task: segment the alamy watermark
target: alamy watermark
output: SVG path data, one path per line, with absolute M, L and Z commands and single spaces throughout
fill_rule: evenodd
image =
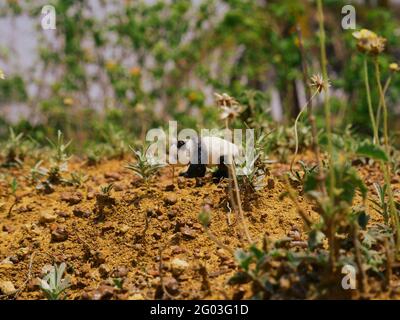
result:
M 50 5 L 46 5 L 42 7 L 41 13 L 43 16 L 41 20 L 41 25 L 43 30 L 55 30 L 56 28 L 56 11 L 54 6 Z
M 342 12 L 341 10 L 342 15 L 344 15 L 341 22 L 341 25 L 344 30 L 352 29 L 352 30 L 356 29 L 356 10 L 354 6 L 350 5 L 346 5 L 342 7 Z
M 42 7 L 41 13 L 43 16 L 41 20 L 41 25 L 43 30 L 56 30 L 56 8 L 52 5 L 46 5 Z M 344 30 L 352 29 L 352 30 L 356 29 L 356 8 L 352 5 L 346 5 L 342 7 L 341 13 L 345 16 L 342 17 L 341 25 Z
M 344 265 L 341 271 L 342 274 L 346 274 L 345 275 L 342 279 L 341 284 L 343 289 L 345 290 L 349 290 L 349 289 L 353 290 L 356 289 L 356 268 L 353 266 L 349 264 L 345 264 L 347 265 Z

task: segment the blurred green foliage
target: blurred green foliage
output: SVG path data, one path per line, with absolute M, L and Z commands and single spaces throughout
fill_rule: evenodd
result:
M 182 127 L 211 127 L 219 122 L 213 104 L 212 92 L 227 92 L 241 101 L 246 107 L 241 120 L 236 125 L 271 129 L 270 102 L 270 89 L 277 88 L 282 102 L 285 123 L 290 124 L 300 107 L 296 92 L 296 81 L 303 80 L 297 26 L 301 28 L 305 54 L 310 74 L 319 73 L 317 23 L 314 3 L 307 1 L 276 0 L 270 1 L 236 0 L 166 1 L 88 1 L 56 0 L 48 2 L 56 7 L 57 29 L 47 38 L 39 27 L 38 69 L 28 74 L 16 74 L 13 70 L 6 80 L 0 82 L 0 101 L 2 105 L 23 101 L 40 115 L 40 121 L 34 124 L 26 119 L 17 124 L 16 129 L 42 142 L 46 136 L 55 137 L 58 130 L 62 130 L 68 139 L 75 139 L 75 148 L 83 148 L 95 142 L 115 144 L 109 136 L 118 135 L 128 138 L 143 138 L 147 128 L 167 125 L 167 119 L 176 118 Z M 341 9 L 347 1 L 325 1 L 329 64 L 334 93 L 332 103 L 335 116 L 335 129 L 342 129 L 351 123 L 358 134 L 371 134 L 362 77 L 362 57 L 357 51 L 350 31 L 340 28 L 342 16 Z M 398 20 L 393 11 L 383 6 L 357 5 L 357 27 L 365 27 L 375 31 L 388 39 L 388 51 L 380 57 L 383 66 L 388 66 L 399 53 Z M 27 13 L 39 21 L 41 6 L 34 1 L 8 1 L 0 10 L 3 16 L 16 16 Z M 387 94 L 391 106 L 398 104 L 400 79 L 395 77 Z M 34 96 L 27 94 L 27 85 L 32 82 L 39 88 Z M 0 137 L 7 137 L 6 122 L 0 118 Z M 378 95 L 373 85 L 373 105 L 378 105 Z M 388 68 L 382 68 L 383 78 L 388 78 Z M 323 120 L 319 118 L 318 125 L 324 127 Z M 391 116 L 393 126 L 397 119 Z

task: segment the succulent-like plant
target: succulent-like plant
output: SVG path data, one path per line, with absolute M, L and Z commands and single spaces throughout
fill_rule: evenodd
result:
M 4 146 L 5 158 L 6 156 L 5 163 L 2 165 L 8 167 L 21 165 L 22 162 L 24 157 L 23 142 L 23 133 L 16 134 L 13 129 L 10 126 L 9 131 L 9 136 L 7 141 Z
M 113 189 L 114 185 L 115 184 L 111 183 L 105 186 L 101 186 L 100 188 L 102 195 L 106 196 L 110 196 L 111 190 Z
M 70 158 L 66 151 L 71 143 L 71 141 L 64 143 L 64 137 L 62 132 L 58 129 L 57 136 L 57 140 L 54 142 L 49 139 L 48 140 L 53 149 L 53 154 L 51 158 L 51 164 L 48 170 L 48 183 L 55 184 L 59 183 L 62 179 L 61 180 L 62 173 L 68 171 L 68 162 Z
M 63 179 L 63 183 L 64 182 L 69 185 L 77 186 L 78 187 L 82 185 L 88 178 L 89 177 L 81 172 L 71 172 L 70 176 L 72 176 L 68 179 Z
M 126 165 L 125 167 L 133 172 L 147 183 L 151 177 L 157 173 L 159 169 L 165 166 L 159 163 L 155 159 L 150 156 L 146 154 L 147 149 L 145 146 L 142 151 L 136 150 L 130 147 L 133 152 L 135 156 L 137 161 L 135 163 L 131 162 Z
M 63 278 L 63 274 L 67 265 L 64 262 L 57 266 L 56 263 L 44 277 L 43 279 L 40 279 L 40 283 L 39 285 L 41 289 L 45 295 L 47 299 L 52 300 L 60 300 L 62 293 L 70 286 L 69 277 Z
M 66 143 L 64 143 L 64 138 L 63 133 L 59 130 L 58 129 L 57 135 L 57 139 L 54 143 L 51 139 L 47 139 L 55 152 L 55 153 L 52 158 L 52 160 L 59 164 L 67 162 L 70 158 L 67 153 L 66 151 L 67 149 L 70 145 L 72 141 L 70 141 Z
M 39 160 L 30 170 L 28 177 L 28 178 L 32 184 L 38 183 L 42 177 L 43 178 L 47 173 L 47 169 L 41 166 L 43 162 L 42 160 Z
M 14 200 L 9 209 L 8 212 L 7 216 L 8 218 L 11 217 L 12 210 L 15 205 L 16 205 L 18 201 L 18 196 L 17 198 L 16 192 L 19 186 L 17 181 L 15 177 L 14 177 L 10 183 L 10 185 L 11 193 L 14 198 Z

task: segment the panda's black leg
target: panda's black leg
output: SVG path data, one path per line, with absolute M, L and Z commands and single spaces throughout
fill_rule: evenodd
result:
M 213 174 L 213 180 L 214 182 L 218 182 L 223 178 L 229 178 L 229 169 L 227 165 L 225 163 L 225 158 L 222 156 L 219 160 L 218 168 Z
M 206 173 L 206 165 L 204 164 L 190 164 L 188 169 L 186 172 L 179 174 L 182 176 L 186 178 L 193 178 L 204 177 Z

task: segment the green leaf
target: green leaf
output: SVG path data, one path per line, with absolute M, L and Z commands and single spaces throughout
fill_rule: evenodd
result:
M 247 271 L 252 260 L 252 255 L 240 249 L 237 249 L 235 252 L 235 258 L 238 263 L 243 269 Z
M 251 281 L 251 277 L 245 272 L 237 272 L 236 274 L 229 279 L 228 284 L 232 285 L 239 284 L 245 284 Z
M 317 174 L 314 172 L 310 173 L 305 176 L 304 187 L 304 192 L 309 193 L 309 192 L 317 190 L 318 184 Z
M 356 153 L 358 155 L 368 157 L 372 159 L 385 161 L 385 162 L 389 161 L 388 156 L 382 148 L 376 145 L 366 142 L 364 143 L 363 143 L 357 148 Z
M 318 230 L 312 230 L 309 234 L 308 245 L 310 249 L 314 249 L 318 247 L 322 242 L 325 237 L 324 233 Z

